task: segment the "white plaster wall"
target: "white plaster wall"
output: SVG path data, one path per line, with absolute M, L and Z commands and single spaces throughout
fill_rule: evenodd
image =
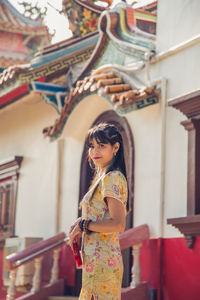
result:
M 157 48 L 158 52 L 165 51 L 169 48 L 178 44 L 199 34 L 200 22 L 199 16 L 200 6 L 200 0 L 160 0 L 158 2 L 157 35 Z
M 167 99 L 168 101 L 173 98 L 192 92 L 199 89 L 200 64 L 199 54 L 200 52 L 200 43 L 193 46 L 177 53 L 177 54 L 170 56 L 156 64 L 152 64 L 150 67 L 150 71 L 151 79 L 163 78 L 167 78 Z
M 0 111 L 0 161 L 4 160 L 9 157 L 18 155 L 24 157 L 20 171 L 20 175 L 18 183 L 18 189 L 16 215 L 16 226 L 15 235 L 22 237 L 42 237 L 46 238 L 55 234 L 55 208 L 57 189 L 56 181 L 57 167 L 57 143 L 50 143 L 48 139 L 44 139 L 42 132 L 43 128 L 53 123 L 57 115 L 53 108 L 43 102 L 39 96 L 35 95 L 33 97 L 29 95 L 23 99 L 1 110 Z
M 160 104 L 156 104 L 141 110 L 130 112 L 126 116 L 133 133 L 135 150 L 135 161 L 134 176 L 135 180 L 134 184 L 135 188 L 134 193 L 134 227 L 143 224 L 148 224 L 150 227 L 152 237 L 158 237 L 160 234 L 160 192 L 161 184 L 160 180 L 161 170 L 161 134 L 160 111 Z
M 181 236 L 180 232 L 174 227 L 170 225 L 167 225 L 167 219 L 170 218 L 183 217 L 187 215 L 187 149 L 187 133 L 184 128 L 179 123 L 185 119 L 184 115 L 172 108 L 170 106 L 167 110 L 167 120 L 166 143 L 166 155 L 165 178 L 164 208 L 164 217 L 163 215 L 164 228 L 163 237 L 177 237 Z

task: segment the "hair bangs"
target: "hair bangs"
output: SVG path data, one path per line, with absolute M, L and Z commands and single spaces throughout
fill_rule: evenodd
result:
M 100 130 L 95 130 L 90 132 L 89 131 L 88 140 L 88 147 L 90 147 L 92 145 L 93 141 L 94 138 L 98 144 L 108 144 L 109 142 L 109 140 L 104 131 Z

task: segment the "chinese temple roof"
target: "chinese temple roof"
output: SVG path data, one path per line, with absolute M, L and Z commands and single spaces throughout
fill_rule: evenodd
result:
M 132 57 L 134 63 L 143 68 L 147 57 L 152 57 L 155 53 L 155 35 L 149 32 L 150 26 L 156 24 L 156 19 L 154 15 L 148 12 L 142 12 L 133 9 L 129 6 L 123 4 L 109 11 L 105 11 L 101 15 L 99 23 L 99 27 L 100 35 L 97 46 L 93 52 L 91 57 L 80 75 L 74 79 L 74 88 L 70 89 L 65 98 L 65 102 L 60 114 L 53 125 L 48 127 L 43 130 L 44 135 L 53 139 L 58 137 L 61 133 L 69 116 L 77 104 L 87 96 L 96 94 L 104 97 L 119 114 L 123 114 L 129 111 L 142 108 L 146 106 L 151 105 L 158 102 L 160 92 L 158 88 L 149 84 L 139 82 L 134 79 L 134 72 L 124 66 L 119 64 L 120 60 L 119 57 L 127 56 Z M 146 21 L 145 25 L 146 32 L 138 27 L 137 21 L 143 19 L 146 15 Z M 115 56 L 113 51 L 115 51 L 117 64 L 112 63 L 112 57 Z M 110 64 L 102 65 L 108 55 Z M 109 56 L 109 51 L 113 53 Z
M 0 0 L 0 41 L 1 39 L 0 48 L 0 69 L 4 69 L 11 64 L 26 63 L 31 60 L 30 59 L 33 53 L 39 46 L 43 46 L 49 43 L 51 39 L 49 32 L 47 27 L 42 24 L 40 20 L 36 21 L 28 18 L 18 12 L 14 6 L 7 0 Z
M 40 51 L 30 63 L 21 65 L 13 65 L 4 70 L 0 75 L 0 108 L 8 105 L 25 94 L 31 92 L 33 83 L 37 81 L 50 82 L 53 84 L 58 84 L 54 81 L 59 81 L 60 76 L 65 76 L 62 80 L 62 85 L 66 85 L 66 74 L 69 68 L 69 67 L 74 69 L 86 63 L 90 56 L 98 40 L 98 32 L 95 32 L 83 37 L 66 40 L 46 47 L 41 52 Z M 34 91 L 36 86 L 34 85 Z
M 122 114 L 132 110 L 139 109 L 158 102 L 159 96 L 159 89 L 155 86 L 134 79 L 134 70 L 127 69 L 123 62 L 129 57 L 129 64 L 139 65 L 143 68 L 148 60 L 155 55 L 156 40 L 155 36 L 156 30 L 156 15 L 148 11 L 133 8 L 122 2 L 114 8 L 105 11 L 101 14 L 98 25 L 99 31 L 92 32 L 80 37 L 74 37 L 62 42 L 44 47 L 28 65 L 16 65 L 5 70 L 0 76 L 0 108 L 13 102 L 31 91 L 41 94 L 42 98 L 48 103 L 54 106 L 60 116 L 56 121 L 54 125 L 50 126 L 44 130 L 44 134 L 52 138 L 56 138 L 60 135 L 71 112 L 78 103 L 88 95 L 93 94 L 97 94 L 103 96 L 118 113 Z M 60 76 L 64 76 L 60 85 L 57 79 Z

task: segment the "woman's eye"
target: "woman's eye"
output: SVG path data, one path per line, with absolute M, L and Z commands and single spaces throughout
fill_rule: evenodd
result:
M 100 144 L 100 147 L 103 148 L 105 147 L 105 144 Z

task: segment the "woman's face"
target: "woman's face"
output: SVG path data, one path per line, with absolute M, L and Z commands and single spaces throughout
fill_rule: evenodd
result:
M 95 139 L 93 139 L 92 144 L 89 149 L 89 156 L 92 160 L 96 166 L 100 167 L 102 169 L 106 167 L 110 164 L 113 159 L 114 155 L 119 149 L 119 143 L 117 142 L 112 146 L 110 143 L 106 144 L 101 143 L 97 143 Z

